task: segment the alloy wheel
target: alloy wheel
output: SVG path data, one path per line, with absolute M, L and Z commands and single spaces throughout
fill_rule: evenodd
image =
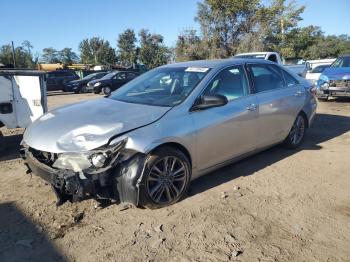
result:
M 108 87 L 104 87 L 103 89 L 103 92 L 105 95 L 109 95 L 111 92 L 111 88 L 107 86 Z
M 184 162 L 178 158 L 174 156 L 167 156 L 160 159 L 151 167 L 147 180 L 147 188 L 148 194 L 152 200 L 157 204 L 164 205 L 176 201 L 181 195 L 186 187 L 186 183 L 188 179 L 189 173 Z
M 292 129 L 290 133 L 290 140 L 293 145 L 297 145 L 300 143 L 304 136 L 305 130 L 305 120 L 303 116 L 299 114 L 293 125 Z

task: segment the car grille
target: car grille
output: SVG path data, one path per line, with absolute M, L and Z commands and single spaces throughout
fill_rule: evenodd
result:
M 35 159 L 44 164 L 48 166 L 52 167 L 53 163 L 57 160 L 58 156 L 57 154 L 43 151 L 41 151 L 31 148 L 29 148 L 29 150 L 32 154 Z
M 350 80 L 330 80 L 330 86 L 333 87 L 350 87 Z

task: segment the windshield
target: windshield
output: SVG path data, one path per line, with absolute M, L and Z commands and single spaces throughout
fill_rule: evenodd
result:
M 182 102 L 210 70 L 209 68 L 187 67 L 168 67 L 164 68 L 159 68 L 148 72 L 133 80 L 111 94 L 109 98 L 120 101 L 132 103 L 144 104 L 158 106 L 163 106 L 172 107 Z
M 337 58 L 331 66 L 331 67 L 340 68 L 346 67 L 350 67 L 350 56 L 346 57 L 343 57 Z
M 83 78 L 81 79 L 84 80 L 89 80 L 93 78 L 98 74 L 96 73 L 92 73 L 94 74 L 90 74 L 86 76 Z
M 325 69 L 330 66 L 328 65 L 324 65 L 322 66 L 318 66 L 314 68 L 311 72 L 312 73 L 322 73 L 324 70 Z
M 115 76 L 118 72 L 111 72 L 109 73 L 100 79 L 103 80 L 110 79 Z
M 266 55 L 267 54 L 250 54 L 248 55 L 237 55 L 234 57 L 239 58 L 255 59 L 265 59 Z

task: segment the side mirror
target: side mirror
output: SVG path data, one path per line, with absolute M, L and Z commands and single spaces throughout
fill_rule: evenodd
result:
M 222 95 L 216 94 L 218 95 L 203 95 L 198 99 L 197 100 L 193 106 L 192 105 L 191 111 L 205 110 L 206 109 L 214 107 L 218 107 L 226 105 L 228 102 L 227 97 Z

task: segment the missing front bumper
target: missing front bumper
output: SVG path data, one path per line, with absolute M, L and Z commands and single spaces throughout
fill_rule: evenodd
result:
M 146 155 L 138 153 L 126 160 L 117 164 L 112 168 L 105 172 L 93 174 L 86 174 L 82 172 L 76 172 L 68 170 L 61 170 L 53 168 L 37 160 L 27 148 L 21 148 L 21 155 L 28 169 L 27 173 L 32 173 L 40 177 L 51 185 L 58 199 L 57 204 L 60 205 L 67 201 L 74 202 L 80 201 L 91 198 L 100 199 L 108 199 L 115 200 L 119 202 L 126 202 L 138 206 L 139 202 L 139 182 L 143 172 Z

